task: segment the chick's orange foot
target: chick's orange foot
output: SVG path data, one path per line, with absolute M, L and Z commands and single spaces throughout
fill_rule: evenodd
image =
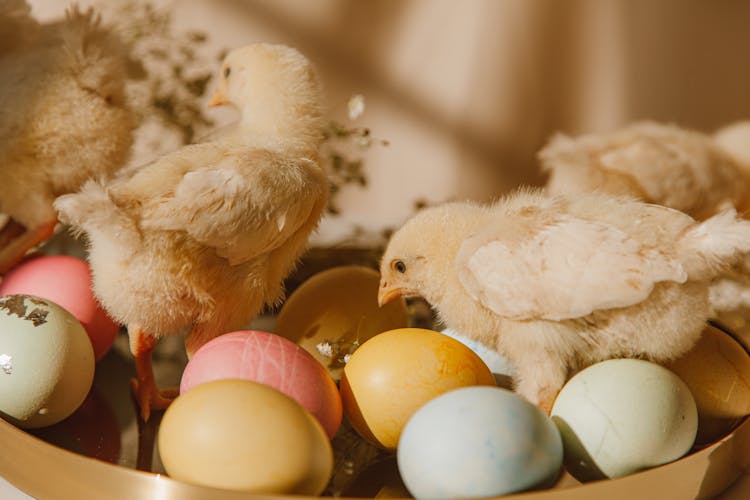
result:
M 140 380 L 134 377 L 130 382 L 132 392 L 139 408 L 139 413 L 143 421 L 146 422 L 150 419 L 152 409 L 162 410 L 166 409 L 179 394 L 179 389 L 171 389 L 159 390 L 152 379 Z
M 152 353 L 157 344 L 157 339 L 145 332 L 140 326 L 130 325 L 128 329 L 131 352 L 134 357 L 136 373 L 137 377 L 131 380 L 131 386 L 136 402 L 140 409 L 140 415 L 144 421 L 148 421 L 152 409 L 166 409 L 169 405 L 178 395 L 178 389 L 159 390 L 155 381 L 152 363 Z

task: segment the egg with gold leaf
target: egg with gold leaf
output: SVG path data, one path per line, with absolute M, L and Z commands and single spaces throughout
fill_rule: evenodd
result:
M 81 323 L 69 312 L 51 301 L 28 295 L 7 295 L 0 298 L 0 413 L 5 419 L 21 428 L 37 428 L 54 424 L 68 417 L 81 405 L 92 386 L 95 360 L 92 344 Z
M 408 315 L 405 302 L 400 298 L 379 308 L 377 300 L 380 276 L 375 270 L 362 266 L 339 266 L 315 274 L 296 289 L 283 305 L 276 319 L 275 333 L 294 341 L 310 353 L 327 368 L 335 380 L 340 379 L 345 360 L 358 346 L 379 333 L 408 326 Z
M 698 342 L 685 354 L 665 366 L 678 375 L 688 386 L 695 400 L 698 412 L 698 431 L 696 439 L 696 446 L 708 444 L 728 434 L 741 419 L 750 413 L 750 357 L 741 344 L 729 334 L 714 326 L 707 326 Z

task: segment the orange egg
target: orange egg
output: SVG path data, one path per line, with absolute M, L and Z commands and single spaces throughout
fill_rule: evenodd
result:
M 425 403 L 437 396 L 456 388 L 478 385 L 496 385 L 489 369 L 479 356 L 461 342 L 434 331 L 415 328 L 403 328 L 382 333 L 372 338 L 358 348 L 346 364 L 340 386 L 345 414 L 352 426 L 363 438 L 384 449 L 395 450 L 402 430 L 413 413 Z
M 380 276 L 375 270 L 362 266 L 340 266 L 319 273 L 307 280 L 292 293 L 281 309 L 276 320 L 275 332 L 297 343 L 311 354 L 326 367 L 335 380 L 340 379 L 345 357 L 370 338 L 385 331 L 408 326 L 408 314 L 403 298 L 378 308 L 377 297 Z
M 675 361 L 665 365 L 682 379 L 689 388 L 695 399 L 699 417 L 698 434 L 695 441 L 697 445 L 707 444 L 727 434 L 740 419 L 750 413 L 750 357 L 741 345 L 728 334 L 713 326 L 708 326 L 694 347 Z

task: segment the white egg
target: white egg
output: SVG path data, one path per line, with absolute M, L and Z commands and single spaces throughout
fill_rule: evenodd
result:
M 512 377 L 514 376 L 515 370 L 511 363 L 503 356 L 483 343 L 472 339 L 450 328 L 446 328 L 440 332 L 462 342 L 476 353 L 487 365 L 490 369 L 499 385 L 509 388 L 512 384 Z
M 550 419 L 538 409 L 511 391 L 495 387 L 476 386 L 453 390 L 435 398 L 425 404 L 410 418 L 401 435 L 397 450 L 398 467 L 405 485 L 414 497 L 420 499 L 474 498 L 496 496 L 550 483 L 557 477 L 562 464 L 563 449 L 559 433 Z
M 595 479 L 619 477 L 678 459 L 689 451 L 695 439 L 698 423 L 696 405 L 688 387 L 674 373 L 659 365 L 645 361 L 632 359 L 619 359 L 605 361 L 586 368 L 570 379 L 560 392 L 554 404 L 551 415 L 563 439 L 566 467 L 573 476 L 582 481 Z
M 48 300 L 26 295 L 9 295 L 0 298 L 0 414 L 12 423 L 22 428 L 35 428 L 54 424 L 69 416 L 80 406 L 91 388 L 94 372 L 94 354 L 91 342 L 81 323 L 69 312 Z

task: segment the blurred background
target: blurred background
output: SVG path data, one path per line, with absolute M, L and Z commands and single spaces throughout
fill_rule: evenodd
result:
M 221 51 L 256 41 L 284 43 L 299 48 L 317 64 L 324 82 L 331 117 L 350 127 L 367 127 L 375 138 L 388 141 L 387 147 L 378 141 L 355 153 L 356 173 L 341 178 L 335 198 L 338 213 L 327 216 L 315 241 L 320 245 L 370 245 L 381 240 L 422 205 L 463 198 L 490 200 L 522 184 L 540 185 L 545 181 L 535 155 L 553 132 L 577 133 L 612 130 L 638 119 L 651 119 L 706 131 L 750 116 L 750 2 L 739 0 L 565 0 L 367 0 L 164 0 L 151 3 L 169 18 L 172 33 L 199 32 L 206 36 L 200 50 L 209 71 L 216 69 Z M 58 0 L 32 0 L 33 14 L 43 20 L 61 16 L 69 2 Z M 347 115 L 347 101 L 360 93 L 366 104 L 364 113 L 351 122 Z M 206 112 L 215 124 L 232 119 L 231 112 Z M 113 13 L 114 7 L 142 2 L 99 1 Z M 148 153 L 140 150 L 132 162 L 144 162 Z M 213 87 L 208 83 L 201 105 L 207 101 Z M 170 148 L 169 142 L 159 135 L 159 147 Z

